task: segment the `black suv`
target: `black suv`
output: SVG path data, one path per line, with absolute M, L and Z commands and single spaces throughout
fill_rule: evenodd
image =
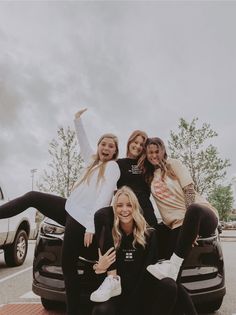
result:
M 215 235 L 208 238 L 198 238 L 198 246 L 194 247 L 184 263 L 181 274 L 181 282 L 190 294 L 199 312 L 213 312 L 220 308 L 226 291 L 225 286 L 224 263 L 218 232 L 217 230 Z M 65 302 L 65 289 L 61 265 L 61 251 L 64 232 L 64 227 L 49 219 L 47 219 L 42 223 L 37 240 L 34 257 L 33 272 L 33 292 L 41 297 L 41 302 L 46 309 L 51 309 L 56 308 L 60 305 Z M 98 287 L 98 280 L 94 275 L 92 268 L 92 264 L 80 257 L 78 259 L 78 276 L 84 289 L 83 292 L 82 300 L 86 301 L 89 297 L 91 292 Z

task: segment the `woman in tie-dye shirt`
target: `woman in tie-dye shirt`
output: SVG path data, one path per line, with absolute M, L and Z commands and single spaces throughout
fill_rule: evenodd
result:
M 164 234 L 163 244 L 168 244 L 168 253 L 162 253 L 164 258 L 171 258 L 163 262 L 148 266 L 147 270 L 158 279 L 166 277 L 170 277 L 176 280 L 183 261 L 196 241 L 198 235 L 207 237 L 214 233 L 218 225 L 218 214 L 216 209 L 203 197 L 196 192 L 194 188 L 194 183 L 189 171 L 183 163 L 176 159 L 168 158 L 164 144 L 161 138 L 148 138 L 145 145 L 145 152 L 140 161 L 140 166 L 143 171 L 146 180 L 150 186 L 152 195 L 160 212 L 163 223 L 160 227 L 159 231 L 162 238 Z

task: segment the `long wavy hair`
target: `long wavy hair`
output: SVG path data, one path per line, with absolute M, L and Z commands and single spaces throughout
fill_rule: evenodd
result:
M 126 157 L 128 157 L 129 153 L 129 147 L 130 143 L 132 143 L 135 139 L 136 137 L 140 136 L 142 137 L 144 141 L 144 146 L 145 144 L 145 143 L 148 138 L 147 134 L 146 133 L 146 132 L 140 130 L 137 130 L 133 131 L 129 138 L 128 137 L 126 152 Z M 142 151 L 141 155 L 143 153 Z
M 139 160 L 138 164 L 144 175 L 146 182 L 150 185 L 153 179 L 156 167 L 149 162 L 147 158 L 147 147 L 152 144 L 157 146 L 158 150 L 158 155 L 159 163 L 158 168 L 160 168 L 161 172 L 161 177 L 163 181 L 166 176 L 167 176 L 173 179 L 177 179 L 177 177 L 172 168 L 170 164 L 168 163 L 167 158 L 168 158 L 164 142 L 159 138 L 157 137 L 153 137 L 155 138 L 148 138 L 146 141 L 145 145 L 145 149 L 142 155 Z
M 119 217 L 117 213 L 117 206 L 119 197 L 124 194 L 128 197 L 130 202 L 132 206 L 133 228 L 133 237 L 134 235 L 133 245 L 134 247 L 138 244 L 144 247 L 145 247 L 146 243 L 146 235 L 148 235 L 148 225 L 140 211 L 141 209 L 137 198 L 133 191 L 128 187 L 127 186 L 123 186 L 118 190 L 117 191 L 113 199 L 114 224 L 113 227 L 112 232 L 115 248 L 119 248 L 120 244 L 121 244 L 122 234 L 122 229 L 121 229 Z
M 91 176 L 96 169 L 100 169 L 99 170 L 97 181 L 97 185 L 103 178 L 104 180 L 104 176 L 106 165 L 108 161 L 102 162 L 101 161 L 99 157 L 98 150 L 97 150 L 96 154 L 93 155 L 91 164 L 89 165 L 88 166 L 83 176 L 79 182 L 73 187 L 73 189 L 81 184 L 81 183 L 86 182 L 89 184 L 89 179 L 90 181 Z M 115 144 L 116 150 L 116 151 L 111 160 L 116 160 L 118 156 L 119 152 L 118 143 L 118 137 L 111 133 L 105 133 L 107 134 L 103 134 L 98 141 L 97 146 L 98 147 L 101 142 L 104 138 L 109 138 L 113 140 Z

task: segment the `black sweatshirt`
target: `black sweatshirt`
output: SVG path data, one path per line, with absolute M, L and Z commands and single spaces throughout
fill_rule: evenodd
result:
M 150 188 L 146 182 L 143 175 L 141 170 L 137 166 L 138 161 L 137 159 L 123 158 L 117 160 L 120 170 L 121 175 L 117 183 L 117 187 L 118 189 L 125 185 L 131 188 L 136 195 L 138 199 L 140 205 L 143 211 L 144 218 L 148 223 L 151 226 L 155 228 L 157 227 L 157 219 L 154 213 L 154 209 L 152 204 L 150 200 Z
M 119 248 L 116 253 L 117 269 L 119 276 L 120 274 L 121 280 L 122 292 L 121 297 L 122 305 L 129 310 L 129 306 L 139 305 L 135 300 L 139 299 L 143 285 L 146 272 L 147 274 L 146 268 L 147 266 L 156 262 L 157 260 L 157 248 L 158 248 L 156 235 L 156 231 L 153 229 L 149 229 L 149 234 L 146 238 L 147 243 L 145 248 L 139 244 L 133 247 L 133 234 L 128 235 L 122 234 L 122 240 Z

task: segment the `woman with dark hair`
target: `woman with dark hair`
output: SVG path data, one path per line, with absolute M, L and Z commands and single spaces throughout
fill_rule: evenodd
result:
M 65 226 L 64 238 L 62 252 L 62 267 L 65 283 L 67 303 L 67 315 L 77 315 L 79 310 L 79 295 L 80 285 L 77 278 L 77 262 L 79 255 L 83 256 L 88 251 L 87 247 L 92 243 L 94 231 L 94 214 L 96 210 L 102 207 L 110 205 L 116 185 L 120 175 L 119 167 L 115 161 L 118 155 L 118 138 L 112 134 L 105 134 L 98 141 L 96 153 L 90 148 L 80 117 L 84 110 L 80 110 L 75 116 L 75 126 L 77 133 L 80 150 L 83 159 L 87 166 L 78 182 L 74 185 L 72 193 L 67 200 L 61 197 L 34 191 L 28 193 L 5 204 L 0 207 L 0 218 L 7 218 L 18 214 L 30 207 L 34 207 L 44 215 L 52 219 Z M 113 279 L 113 287 L 116 288 L 116 295 L 120 294 L 120 282 L 118 277 Z
M 173 279 L 167 278 L 159 281 L 145 270 L 148 265 L 157 261 L 157 257 L 158 249 L 155 230 L 147 226 L 147 224 L 140 211 L 141 210 L 136 196 L 130 188 L 124 186 L 117 191 L 113 201 L 114 222 L 112 232 L 116 253 L 111 249 L 104 255 L 99 254 L 99 261 L 94 267 L 95 271 L 105 272 L 115 259 L 117 260 L 117 268 L 118 272 L 121 277 L 122 289 L 121 295 L 106 302 L 100 303 L 96 303 L 93 308 L 92 315 L 113 315 L 117 314 L 122 315 L 156 315 L 179 314 L 196 315 L 196 311 L 190 298 L 182 286 L 177 285 Z
M 117 183 L 117 189 L 125 185 L 131 188 L 137 197 L 142 210 L 142 214 L 149 225 L 154 228 L 157 228 L 157 219 L 155 215 L 153 206 L 150 200 L 150 187 L 146 182 L 142 173 L 142 172 L 138 166 L 139 159 L 143 152 L 143 149 L 148 135 L 143 131 L 135 130 L 130 136 L 127 143 L 127 147 L 126 158 L 117 159 L 120 171 L 120 177 Z M 107 207 L 96 212 L 95 217 L 95 224 L 96 234 L 101 251 L 104 253 L 113 246 L 113 240 L 111 232 L 113 225 L 114 215 L 111 208 Z M 111 287 L 110 291 L 106 286 L 102 286 L 91 295 L 91 300 L 97 302 L 101 299 L 108 299 L 113 295 Z M 116 262 L 114 262 L 108 269 L 108 275 L 117 276 Z M 108 286 L 109 288 L 109 282 L 107 282 Z
M 181 266 L 184 259 L 188 254 L 199 235 L 207 237 L 214 233 L 218 225 L 218 214 L 216 209 L 203 197 L 195 191 L 193 181 L 189 171 L 180 161 L 176 159 L 168 158 L 163 141 L 159 138 L 149 138 L 146 142 L 145 147 L 145 151 L 140 161 L 140 166 L 143 171 L 146 181 L 150 185 L 152 195 L 160 212 L 164 224 L 162 228 L 169 237 L 170 241 L 169 246 L 171 256 L 170 260 L 166 260 L 147 267 L 147 270 L 154 276 L 159 279 L 166 277 L 170 277 L 176 280 Z

